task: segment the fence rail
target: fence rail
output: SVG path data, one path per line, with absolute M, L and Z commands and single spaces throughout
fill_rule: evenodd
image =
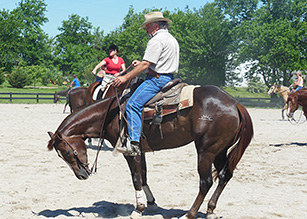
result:
M 10 104 L 11 103 L 15 100 L 21 99 L 26 100 L 36 100 L 36 103 L 39 103 L 40 100 L 53 100 L 54 96 L 54 93 L 14 93 L 10 92 L 8 93 L 0 93 L 0 100 L 2 99 L 6 100 L 10 100 Z M 246 98 L 236 97 L 237 100 L 242 104 L 248 107 L 282 107 L 284 104 L 282 98 Z M 65 100 L 65 97 L 61 97 L 61 100 Z
M 11 102 L 12 104 L 13 100 L 22 100 L 20 99 L 27 100 L 36 100 L 36 103 L 39 103 L 40 100 L 53 100 L 54 98 L 54 93 L 17 93 L 10 92 L 6 93 L 0 93 L 0 99 L 6 100 L 10 100 L 10 104 Z M 65 100 L 65 97 L 61 98 L 61 100 Z

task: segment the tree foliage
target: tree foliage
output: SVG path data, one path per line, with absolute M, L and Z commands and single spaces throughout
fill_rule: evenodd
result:
M 73 74 L 77 74 L 82 81 L 90 83 L 94 81 L 91 71 L 99 62 L 107 56 L 108 47 L 113 43 L 119 46 L 119 55 L 125 60 L 127 68 L 134 59 L 142 60 L 148 39 L 145 29 L 138 30 L 144 19 L 144 14 L 151 11 L 158 10 L 173 21 L 170 25 L 170 32 L 178 40 L 180 47 L 180 64 L 178 76 L 188 83 L 205 85 L 210 84 L 221 86 L 226 85 L 235 86 L 242 80 L 236 68 L 244 63 L 251 65 L 245 76 L 252 84 L 261 78 L 268 87 L 275 82 L 280 84 L 289 85 L 293 71 L 307 69 L 307 36 L 307 19 L 306 15 L 307 7 L 305 0 L 216 0 L 212 3 L 208 3 L 198 9 L 191 10 L 188 6 L 183 10 L 170 11 L 156 8 L 146 9 L 137 13 L 131 5 L 122 24 L 109 33 L 105 33 L 91 24 L 87 17 L 83 18 L 76 14 L 70 15 L 67 20 L 62 21 L 62 25 L 58 28 L 61 32 L 52 39 L 41 28 L 48 20 L 45 14 L 48 6 L 44 0 L 21 0 L 15 10 L 9 11 L 3 9 L 0 13 L 0 24 L 2 28 L 0 35 L 0 68 L 7 72 L 11 86 L 21 86 L 28 83 L 38 83 L 47 84 L 49 79 L 63 81 L 63 77 L 69 77 Z M 15 73 L 20 72 L 20 77 Z M 21 84 L 17 82 L 20 78 Z
M 303 20 L 306 13 L 307 6 L 303 7 L 302 2 L 304 1 L 281 1 L 273 0 L 271 1 L 263 1 L 263 4 L 255 14 L 252 20 L 243 22 L 242 24 L 236 28 L 237 36 L 240 40 L 240 44 L 238 47 L 238 51 L 241 62 L 249 62 L 253 63 L 253 66 L 246 76 L 247 78 L 251 79 L 257 76 L 261 76 L 268 87 L 275 82 L 288 85 L 293 72 L 300 69 L 306 69 L 306 32 L 307 30 L 306 21 Z

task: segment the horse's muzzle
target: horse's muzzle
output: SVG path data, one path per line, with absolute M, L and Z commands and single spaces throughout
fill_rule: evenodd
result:
M 287 117 L 291 119 L 292 117 L 293 119 L 293 116 L 294 112 L 289 112 L 291 113 L 287 113 Z
M 75 174 L 78 179 L 81 180 L 86 180 L 90 175 L 87 170 L 83 167 L 81 167 Z

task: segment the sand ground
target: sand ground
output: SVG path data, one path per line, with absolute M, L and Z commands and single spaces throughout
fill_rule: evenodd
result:
M 63 104 L 0 104 L 1 119 L 0 124 L 0 144 L 1 148 L 0 157 L 0 218 L 128 218 L 134 208 L 135 200 L 135 195 L 127 165 L 121 155 L 116 157 L 112 155 L 112 149 L 108 147 L 103 148 L 98 161 L 98 173 L 85 181 L 79 181 L 73 174 L 69 167 L 56 155 L 55 151 L 48 151 L 46 146 L 49 139 L 47 131 L 55 131 L 61 122 L 68 114 L 62 114 Z M 254 124 L 255 135 L 250 146 L 248 147 L 233 176 L 219 200 L 215 213 L 222 219 L 254 219 L 307 218 L 307 136 L 306 132 L 307 122 L 297 125 L 291 124 L 287 121 L 281 121 L 280 109 L 258 109 L 248 108 Z M 196 169 L 196 154 L 193 143 L 184 147 L 166 151 L 147 153 L 148 173 L 148 181 L 159 207 L 156 213 L 149 213 L 145 211 L 143 218 L 177 218 L 186 213 L 191 206 L 198 192 L 198 175 Z M 212 190 L 199 210 L 198 218 L 205 218 L 206 207 Z M 94 146 L 89 148 L 89 161 L 93 162 L 96 151 Z M 98 145 L 96 140 L 93 145 Z

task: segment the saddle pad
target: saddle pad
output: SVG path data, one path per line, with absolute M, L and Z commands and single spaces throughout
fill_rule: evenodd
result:
M 162 110 L 162 116 L 168 115 L 169 114 L 174 113 L 180 110 L 193 106 L 193 92 L 196 87 L 199 87 L 199 85 L 187 85 L 183 87 L 181 92 L 180 95 L 180 100 L 178 104 L 167 105 L 163 105 Z M 153 118 L 155 111 L 154 107 L 144 107 L 143 113 L 144 115 L 144 120 L 148 120 Z

